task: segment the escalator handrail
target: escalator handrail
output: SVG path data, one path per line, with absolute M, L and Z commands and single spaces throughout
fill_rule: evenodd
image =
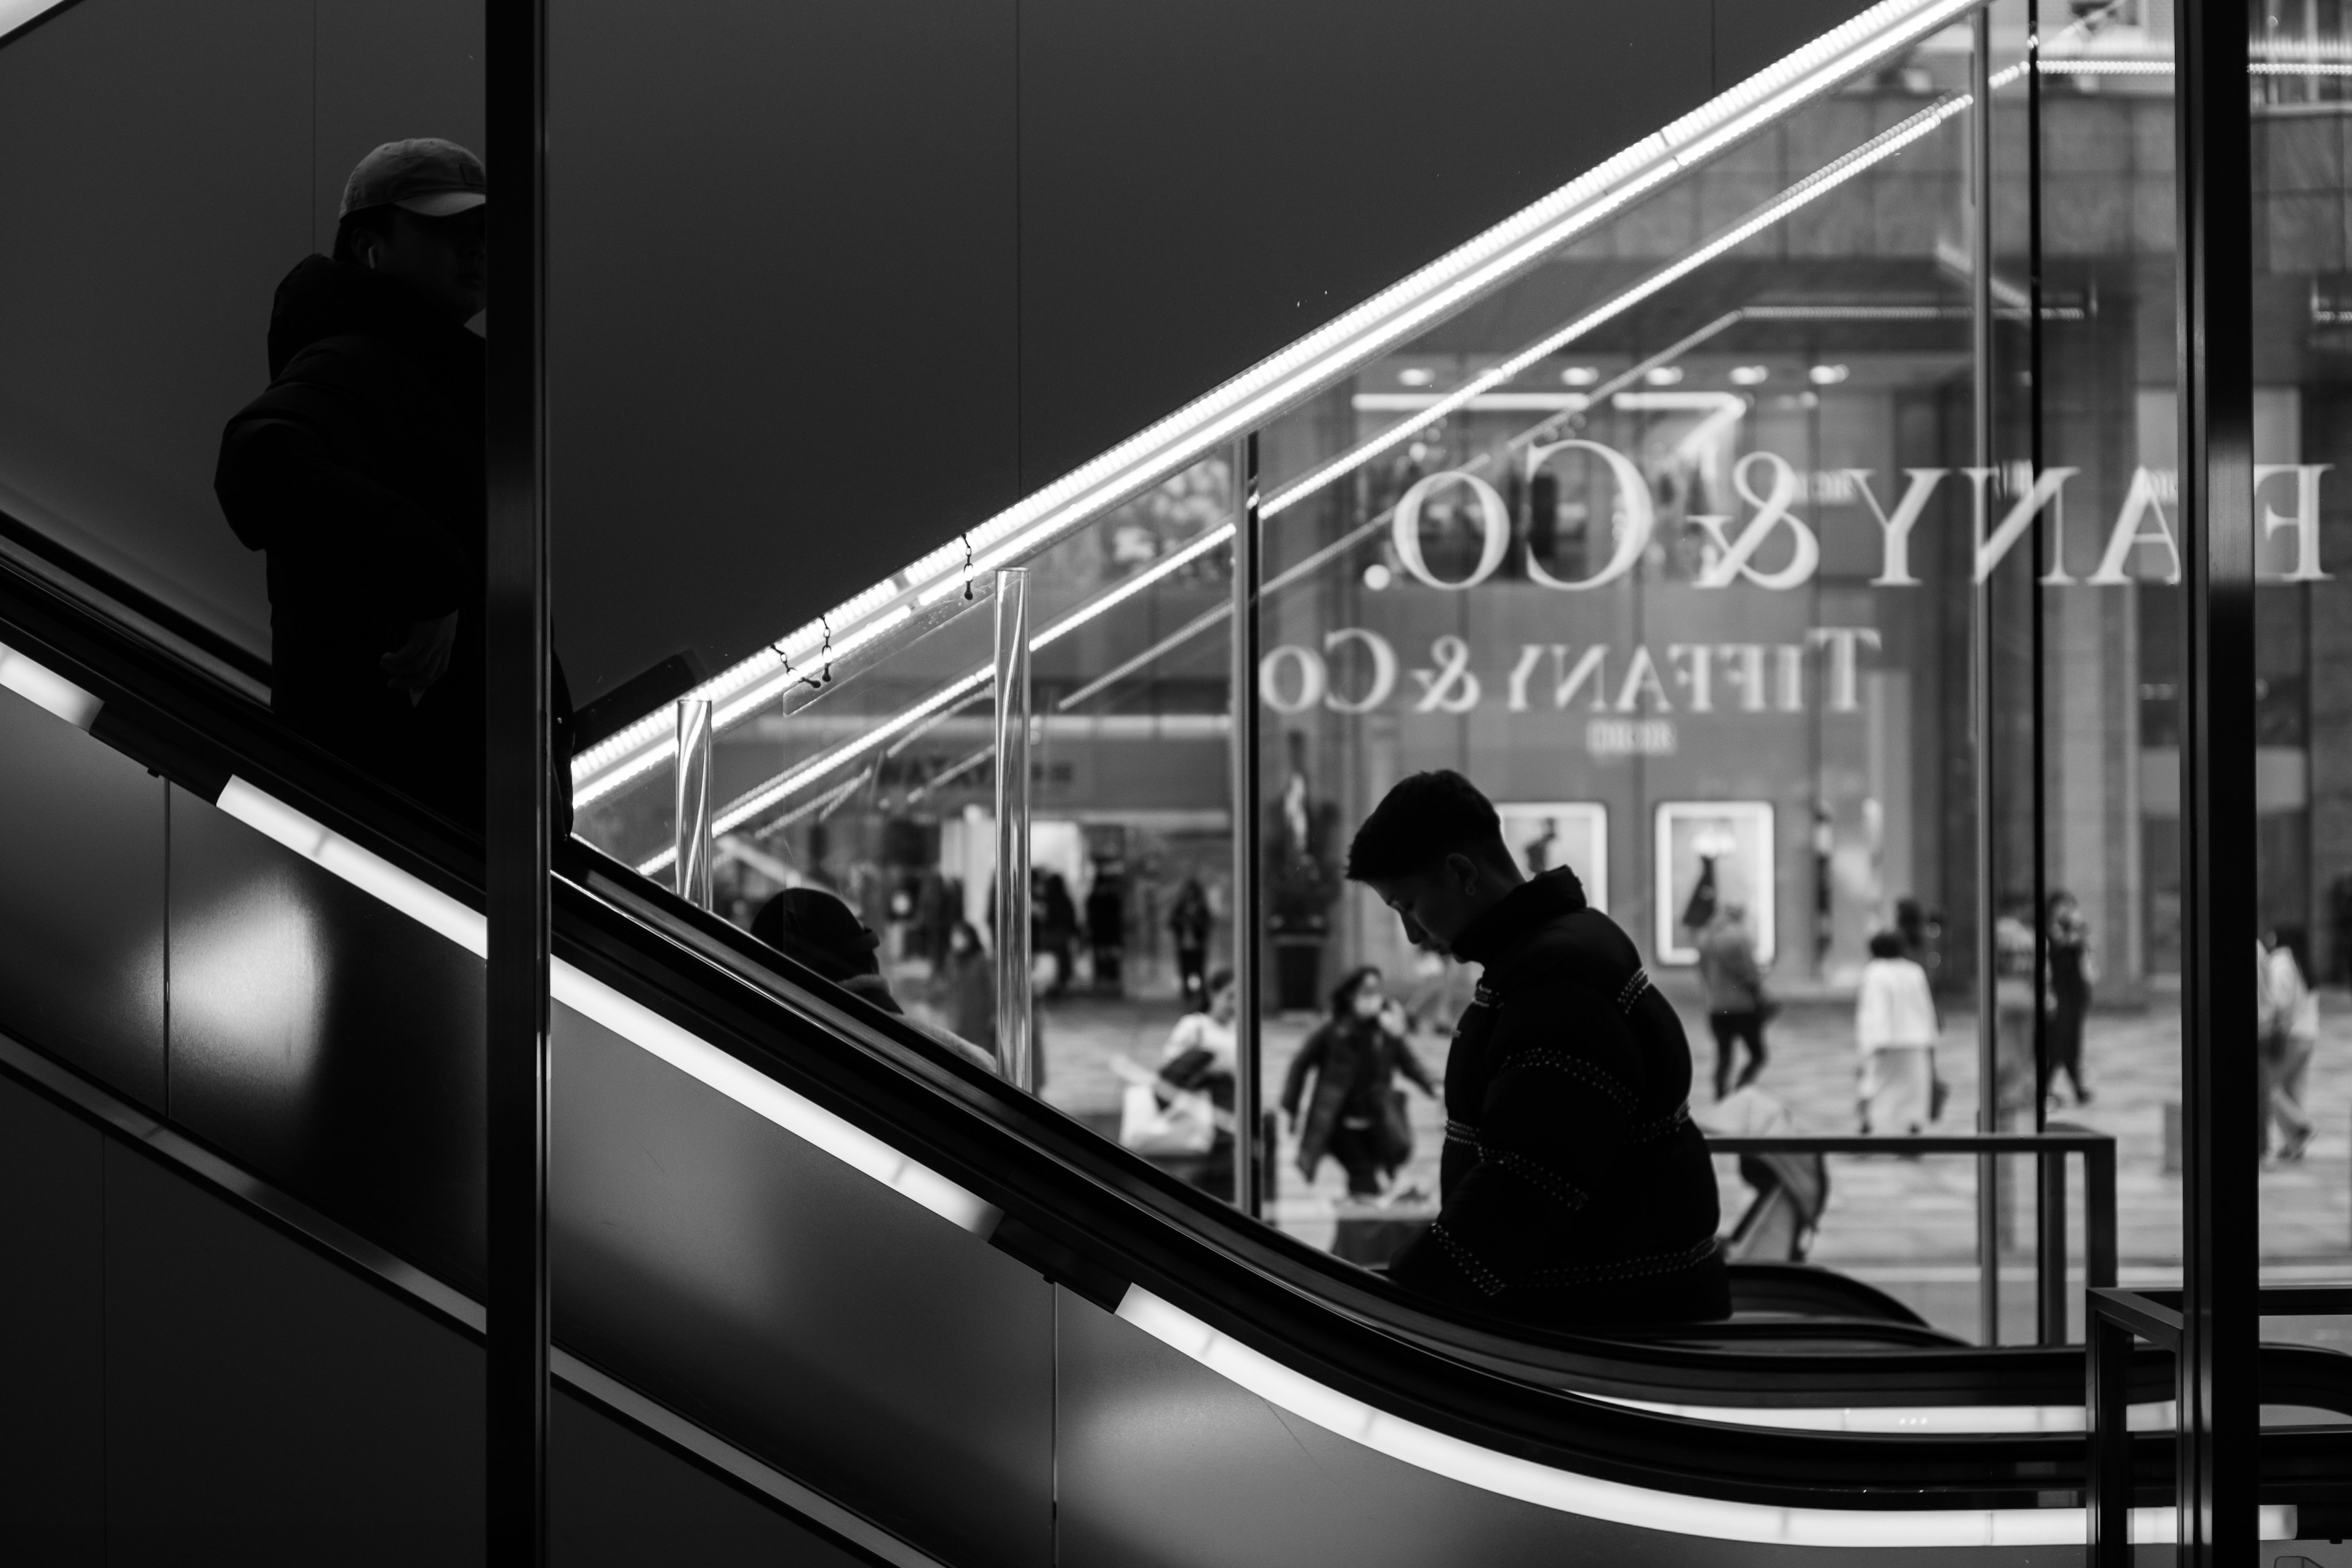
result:
M 1398 1292 L 1266 1228 L 1248 1224 L 1005 1085 L 945 1056 L 890 1017 L 822 985 L 730 927 L 575 844 L 555 892 L 559 956 L 765 1076 L 927 1161 L 1003 1211 L 992 1237 L 1003 1249 L 1109 1306 L 1115 1284 L 1123 1312 L 1141 1293 L 1187 1312 L 1244 1352 L 1428 1432 L 1592 1484 L 1780 1509 L 2032 1509 L 2080 1482 L 2081 1441 L 2062 1436 L 1873 1438 L 1738 1428 L 1633 1411 L 1500 1373 L 1438 1347 L 1481 1336 L 1415 1309 Z M 13 569 L 0 573 L 0 616 L 12 647 L 57 667 L 105 700 L 91 732 L 209 799 L 234 775 L 251 778 L 461 900 L 478 899 L 479 845 L 470 837 L 280 731 L 258 708 L 47 584 Z M 1559 1351 L 1621 1378 L 1694 1363 L 1687 1352 L 1558 1335 Z

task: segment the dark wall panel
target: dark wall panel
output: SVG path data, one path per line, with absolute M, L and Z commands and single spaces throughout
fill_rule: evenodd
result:
M 165 826 L 163 783 L 135 763 L 12 692 L 0 691 L 0 1026 L 156 1110 L 164 1105 Z
M 570 1010 L 558 1008 L 555 1030 L 550 1229 L 557 1337 L 627 1383 L 961 1567 L 1047 1562 L 1052 1500 L 1051 1288 L 1001 1253 Z
M 549 1477 L 552 1563 L 558 1568 L 635 1568 L 662 1563 L 692 1564 L 697 1568 L 854 1568 L 863 1562 L 783 1515 L 620 1423 L 608 1414 L 559 1388 L 551 1400 Z
M 720 665 L 817 615 L 1859 8 L 1858 0 L 1658 0 L 1647 6 L 1465 0 L 1438 15 L 1392 0 L 1189 0 L 1139 8 L 1053 0 L 902 0 L 839 8 L 685 0 L 655 15 L 614 0 L 558 0 L 553 16 L 554 540 L 559 644 L 583 700 L 683 646 Z M 258 648 L 267 645 L 260 563 L 229 536 L 208 489 L 220 424 L 259 386 L 270 291 L 294 259 L 328 239 L 342 177 L 367 146 L 400 134 L 482 141 L 479 0 L 254 0 L 203 8 L 154 0 L 86 0 L 0 56 L 0 210 L 42 214 L 40 244 L 0 247 L 0 501 Z
M 0 1346 L 7 1346 L 5 1394 L 0 1394 L 0 1532 L 12 1560 L 58 1568 L 93 1568 L 104 1561 L 103 1412 L 98 1394 L 102 1370 L 101 1133 L 12 1079 L 0 1074 Z
M 304 0 L 190 5 L 182 0 L 86 0 L 0 51 L 0 212 L 8 215 L 0 254 L 0 504 L 254 648 L 268 647 L 261 563 L 230 535 L 209 489 L 216 444 L 224 423 L 266 380 L 263 337 L 273 284 L 308 247 L 311 155 L 310 5 Z
M 1709 0 L 1655 0 L 1643 6 L 1531 5 L 1524 0 L 1460 0 L 1438 14 L 1403 0 L 1194 0 L 1173 5 L 1106 6 L 1081 0 L 1026 0 L 1023 31 L 1023 482 L 1040 485 L 1599 162 L 1708 96 L 1710 55 L 1688 43 L 1709 34 Z
M 110 1141 L 106 1148 L 106 1468 L 109 1561 L 126 1563 L 226 1563 L 251 1565 L 466 1563 L 484 1559 L 479 1352 L 449 1329 L 240 1212 L 140 1153 Z
M 679 0 L 654 13 L 622 0 L 558 0 L 553 26 L 552 294 L 555 623 L 576 696 L 583 700 L 681 647 L 698 647 L 716 668 L 779 636 L 1016 498 L 1014 7 L 1010 0 L 888 0 L 853 5 L 745 5 L 735 0 Z
M 321 1211 L 459 1288 L 478 1290 L 483 1276 L 483 964 L 464 950 L 200 801 L 175 790 L 172 799 L 172 1119 Z
M 339 201 L 350 171 L 368 151 L 387 141 L 436 135 L 487 155 L 482 41 L 482 0 L 315 0 L 317 36 L 316 118 L 312 163 L 310 248 L 331 250 Z

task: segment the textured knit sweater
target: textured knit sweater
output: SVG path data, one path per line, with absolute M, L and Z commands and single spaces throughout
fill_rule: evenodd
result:
M 1651 985 L 1630 939 L 1606 916 L 1590 909 L 1572 870 L 1546 872 L 1515 889 L 1454 940 L 1456 956 L 1485 965 L 1474 1003 L 1457 1024 L 1446 1074 L 1441 1214 L 1427 1235 L 1401 1254 L 1390 1271 L 1399 1284 L 1494 1315 L 1546 1325 L 1699 1321 L 1729 1314 L 1727 1284 L 1716 1243 L 1719 1200 L 1708 1153 L 1685 1109 L 1692 1072 L 1688 1044 L 1675 1008 Z

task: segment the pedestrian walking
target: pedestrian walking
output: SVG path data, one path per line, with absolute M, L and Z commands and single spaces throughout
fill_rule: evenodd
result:
M 1706 991 L 1710 1026 L 1716 1040 L 1715 1099 L 1721 1100 L 1735 1088 L 1745 1089 L 1759 1078 L 1768 1059 L 1763 1030 L 1772 1009 L 1756 955 L 1755 938 L 1742 903 L 1733 900 L 1722 903 L 1698 937 L 1699 971 Z M 1745 1043 L 1748 1060 L 1733 1083 L 1738 1046 Z
M 1933 1121 L 1934 1048 L 1939 1034 L 1938 1020 L 1925 970 L 1906 953 L 1902 937 L 1884 931 L 1870 940 L 1871 959 L 1864 968 L 1855 1008 L 1856 1045 L 1861 1057 L 1860 1081 L 1861 1130 L 1867 1134 L 1917 1134 Z
M 2301 960 L 2302 931 L 2297 928 L 2264 933 L 2259 974 L 2262 1023 L 2259 1038 L 2263 1080 L 2262 1144 L 2265 1158 L 2269 1157 L 2271 1125 L 2275 1121 L 2286 1134 L 2277 1154 L 2282 1162 L 2300 1161 L 2314 1135 L 2315 1126 L 2302 1104 L 2305 1083 L 2318 1033 L 2318 1004 Z
M 2096 955 L 2091 944 L 2089 925 L 2073 894 L 2062 890 L 2051 894 L 2046 911 L 2047 983 L 2045 1000 L 2045 1059 L 2042 1065 L 2041 1090 L 2046 1100 L 2057 1074 L 2063 1073 L 2071 1082 L 2074 1105 L 2089 1105 L 2093 1096 L 2083 1081 L 2082 1060 L 2084 1026 L 2097 977 Z

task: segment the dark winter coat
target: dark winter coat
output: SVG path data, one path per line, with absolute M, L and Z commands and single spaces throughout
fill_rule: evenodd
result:
M 1687 1042 L 1675 1008 L 1651 985 L 1631 941 L 1605 916 L 1590 909 L 1572 870 L 1545 872 L 1513 891 L 1454 941 L 1456 955 L 1486 966 L 1473 1004 L 1457 1025 L 1446 1075 L 1441 1214 L 1428 1234 L 1398 1257 L 1390 1272 L 1402 1284 L 1497 1316 L 1549 1324 L 1691 1321 L 1728 1315 L 1727 1282 L 1716 1245 L 1718 1194 L 1706 1143 L 1685 1111 L 1692 1070 Z
M 1307 1073 L 1316 1073 L 1316 1086 L 1301 1126 L 1299 1159 L 1311 1167 L 1330 1149 L 1332 1135 L 1346 1120 L 1361 1126 L 1380 1127 L 1389 1111 L 1388 1100 L 1400 1071 L 1434 1097 L 1438 1090 L 1406 1042 L 1381 1026 L 1377 1019 L 1328 1020 L 1308 1037 L 1288 1068 L 1280 1103 L 1285 1115 L 1297 1115 Z
M 480 819 L 484 766 L 483 634 L 486 530 L 483 339 L 440 315 L 405 287 L 355 266 L 312 255 L 278 285 L 267 342 L 270 387 L 230 420 L 222 441 L 215 490 L 239 541 L 267 554 L 273 636 L 272 707 L 293 728 L 466 822 Z M 411 624 L 457 614 L 456 637 L 446 673 L 415 703 L 389 686 L 379 658 L 401 644 Z M 559 671 L 556 711 L 569 717 Z

